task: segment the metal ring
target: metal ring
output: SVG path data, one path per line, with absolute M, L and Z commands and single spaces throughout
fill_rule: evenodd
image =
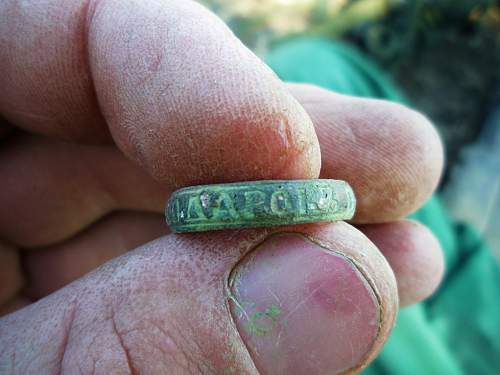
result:
M 321 179 L 311 180 L 277 180 L 244 182 L 221 184 L 192 186 L 175 191 L 168 201 L 165 212 L 167 222 L 174 233 L 195 232 L 236 228 L 246 228 L 296 224 L 327 221 L 349 220 L 354 216 L 356 201 L 353 191 L 347 182 L 339 180 Z

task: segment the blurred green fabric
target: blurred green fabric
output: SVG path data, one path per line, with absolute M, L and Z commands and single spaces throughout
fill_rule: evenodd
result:
M 393 333 L 377 360 L 365 370 L 365 374 L 500 374 L 500 268 L 486 245 L 471 227 L 460 224 L 452 223 L 436 195 L 412 217 L 428 226 L 440 241 L 445 253 L 446 265 L 446 275 L 438 291 L 427 301 L 401 310 Z M 280 43 L 267 57 L 267 63 L 285 81 L 311 83 L 342 93 L 357 96 L 383 98 L 408 104 L 392 82 L 366 57 L 349 45 L 322 39 L 304 38 Z

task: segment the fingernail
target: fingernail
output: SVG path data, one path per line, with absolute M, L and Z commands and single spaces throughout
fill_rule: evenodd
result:
M 238 329 L 260 373 L 265 374 L 326 374 L 339 373 L 358 366 L 372 347 L 378 332 L 379 322 L 379 306 L 373 291 L 365 278 L 352 262 L 342 255 L 325 249 L 300 234 L 282 234 L 272 236 L 243 259 L 231 275 L 230 282 L 232 314 Z

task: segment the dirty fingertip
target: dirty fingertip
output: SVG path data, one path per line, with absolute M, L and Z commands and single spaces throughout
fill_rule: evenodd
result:
M 341 373 L 359 366 L 371 350 L 378 336 L 380 324 L 380 307 L 376 296 L 367 280 L 350 259 L 342 254 L 326 249 L 300 234 L 291 233 L 271 236 L 243 259 L 233 271 L 229 281 L 231 310 L 238 330 L 250 353 L 258 370 L 263 374 L 324 374 Z

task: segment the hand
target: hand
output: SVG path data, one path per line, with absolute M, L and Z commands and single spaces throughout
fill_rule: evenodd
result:
M 423 299 L 433 291 L 442 275 L 442 257 L 438 243 L 425 227 L 402 218 L 420 206 L 436 187 L 443 166 L 442 149 L 436 132 L 423 116 L 401 106 L 382 101 L 346 97 L 307 85 L 284 85 L 209 12 L 193 2 L 115 0 L 99 1 L 28 1 L 4 0 L 0 5 L 0 113 L 9 122 L 1 125 L 0 168 L 1 303 L 5 312 L 29 305 L 0 319 L 0 370 L 6 373 L 142 373 L 146 374 L 209 373 L 317 374 L 359 370 L 375 357 L 391 330 L 399 300 L 403 306 Z M 353 187 L 359 201 L 354 226 L 343 223 L 179 235 L 167 234 L 162 213 L 167 196 L 178 187 L 195 184 L 262 179 L 318 178 L 321 165 L 321 177 L 347 180 Z

